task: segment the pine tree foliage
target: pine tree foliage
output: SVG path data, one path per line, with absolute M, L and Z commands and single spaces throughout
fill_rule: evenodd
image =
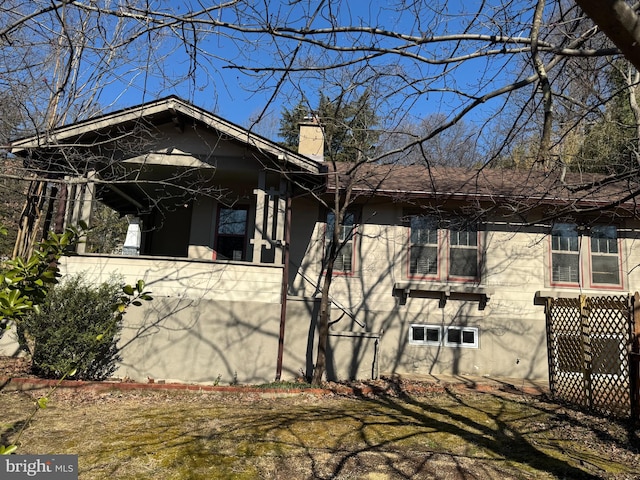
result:
M 625 66 L 620 62 L 611 66 L 607 73 L 608 80 L 612 98 L 607 104 L 602 113 L 601 117 L 586 128 L 584 140 L 576 161 L 570 165 L 570 169 L 609 174 L 623 172 L 630 168 L 636 167 L 635 154 L 637 150 L 638 141 L 636 133 L 636 121 L 630 106 L 630 95 L 635 95 L 622 73 Z
M 354 99 L 349 99 L 343 94 L 333 99 L 320 92 L 316 109 L 311 109 L 308 101 L 302 100 L 290 110 L 285 108 L 282 113 L 279 134 L 285 146 L 293 149 L 297 148 L 299 136 L 299 123 L 315 117 L 323 129 L 325 140 L 325 159 L 333 161 L 362 161 L 374 153 L 379 136 L 379 132 L 376 128 L 380 122 L 375 112 L 370 92 L 366 91 Z

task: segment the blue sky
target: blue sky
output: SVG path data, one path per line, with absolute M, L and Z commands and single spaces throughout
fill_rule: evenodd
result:
M 121 73 L 128 84 L 127 89 L 117 83 L 105 90 L 102 99 L 106 104 L 115 101 L 112 108 L 121 108 L 172 94 L 176 94 L 233 122 L 246 126 L 260 113 L 271 98 L 274 86 L 280 77 L 259 76 L 229 68 L 229 60 L 252 67 L 259 67 L 279 64 L 274 47 L 258 37 L 254 37 L 252 43 L 237 43 L 228 38 L 227 31 L 200 40 L 198 46 L 202 51 L 193 79 L 172 83 L 168 78 L 179 79 L 192 67 L 182 45 L 169 41 L 152 53 L 157 58 L 162 58 L 158 65 L 158 72 L 129 71 L 124 67 Z M 455 0 L 446 3 L 446 15 L 431 11 L 412 12 L 408 10 L 394 11 L 388 1 L 372 1 L 334 2 L 330 13 L 326 8 L 313 24 L 315 28 L 329 25 L 322 17 L 331 13 L 343 24 L 355 24 L 414 34 L 442 34 L 461 31 L 461 19 L 468 18 L 466 10 L 477 7 L 476 2 L 462 2 Z M 449 115 L 470 99 L 442 91 L 461 87 L 474 93 L 481 91 L 472 86 L 482 75 L 487 79 L 485 88 L 503 83 L 510 74 L 502 70 L 506 60 L 498 60 L 486 70 L 484 60 L 447 67 L 452 72 L 446 80 L 430 84 L 419 82 L 410 88 L 406 87 L 391 101 L 401 108 L 394 119 L 407 115 L 416 121 L 425 116 L 435 113 Z M 296 74 L 288 77 L 268 110 L 278 119 L 283 106 L 292 107 L 300 97 L 301 90 L 313 98 L 320 87 L 330 90 L 311 74 Z M 421 65 L 396 57 L 387 56 L 370 62 L 378 68 L 389 71 L 403 69 L 415 78 L 427 79 L 443 71 L 446 67 Z M 304 0 L 291 7 L 292 2 L 268 2 L 269 9 L 278 10 L 299 25 L 306 20 L 300 9 L 318 4 L 314 1 Z M 321 62 L 321 51 L 304 51 L 298 61 Z M 471 117 L 481 121 L 491 113 L 491 105 L 486 105 Z M 436 45 L 420 51 L 423 55 L 434 56 L 440 46 Z M 176 8 L 183 6 L 183 1 L 158 2 Z M 386 46 L 400 43 L 388 40 L 380 41 Z M 416 88 L 431 89 L 428 93 L 417 93 Z M 291 49 L 290 43 L 280 43 Z M 463 52 L 461 46 L 455 53 Z M 478 30 L 483 29 L 479 22 Z

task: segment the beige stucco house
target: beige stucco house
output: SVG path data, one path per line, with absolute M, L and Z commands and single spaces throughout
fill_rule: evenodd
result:
M 633 292 L 640 283 L 639 225 L 630 185 L 597 183 L 584 190 L 571 188 L 592 178 L 484 169 L 480 171 L 419 166 L 364 165 L 347 174 L 352 165 L 341 165 L 338 178 L 323 162 L 318 125 L 302 125 L 300 153 L 295 153 L 173 96 L 16 142 L 12 150 L 35 169 L 45 161 L 48 169 L 56 165 L 67 180 L 66 221 L 90 220 L 91 203 L 96 200 L 134 218 L 123 253 L 91 255 L 82 251 L 62 262 L 63 273 L 81 273 L 96 281 L 117 274 L 129 283 L 144 278 L 155 300 L 126 314 L 118 376 L 141 380 L 149 378 L 193 382 L 266 382 L 280 375 L 284 381 L 309 374 L 315 357 L 316 330 L 324 252 L 333 217 L 316 199 L 334 194 L 336 188 L 352 188 L 354 201 L 345 218 L 344 240 L 331 290 L 331 320 L 328 379 L 365 378 L 394 374 L 466 374 L 535 379 L 547 378 L 547 360 L 544 297 Z

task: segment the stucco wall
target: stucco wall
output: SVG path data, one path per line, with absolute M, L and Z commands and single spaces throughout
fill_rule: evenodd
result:
M 155 296 L 164 297 L 188 298 L 198 300 L 238 301 L 256 303 L 275 304 L 279 305 L 282 281 L 282 266 L 256 265 L 240 262 L 218 262 L 152 257 L 124 257 L 100 255 L 65 257 L 61 262 L 61 271 L 63 275 L 81 274 L 94 281 L 100 281 L 114 276 L 132 284 L 142 278 Z
M 547 378 L 547 368 L 544 308 L 535 295 L 540 290 L 555 295 L 578 295 L 580 289 L 550 287 L 548 263 L 549 251 L 548 230 L 540 226 L 508 225 L 498 221 L 488 221 L 481 239 L 483 266 L 481 286 L 469 285 L 471 293 L 476 286 L 489 294 L 485 303 L 481 295 L 452 293 L 444 302 L 440 292 L 444 282 L 421 282 L 424 289 L 405 296 L 393 286 L 407 281 L 407 230 L 401 223 L 402 207 L 389 202 L 366 204 L 361 215 L 367 223 L 359 227 L 354 274 L 335 276 L 332 287 L 332 321 L 327 372 L 329 379 L 366 378 L 376 374 L 467 374 L 536 379 Z M 242 383 L 270 382 L 275 377 L 279 336 L 282 266 L 151 257 L 114 257 L 87 254 L 62 260 L 62 274 L 81 273 L 96 282 L 116 275 L 129 284 L 143 278 L 155 296 L 152 303 L 129 311 L 125 317 L 126 325 L 122 338 L 123 362 L 117 374 L 143 381 L 147 378 L 201 382 Z M 324 227 L 317 204 L 298 198 L 293 203 L 293 226 L 282 378 L 288 380 L 310 374 L 315 360 L 317 336 L 316 331 Z M 478 348 L 413 345 L 409 343 L 410 324 L 478 327 Z M 640 254 L 636 225 L 628 224 L 620 226 L 625 289 L 613 291 L 617 294 L 636 291 L 640 282 Z M 612 291 L 582 289 L 583 293 L 595 295 L 608 294 Z M 3 353 L 12 353 L 6 338 L 0 344 Z
M 396 282 L 408 282 L 407 267 L 407 249 L 408 229 L 401 224 L 402 206 L 388 202 L 366 204 L 361 211 L 364 224 L 358 227 L 357 252 L 353 274 L 336 276 L 333 280 L 331 294 L 335 302 L 332 320 L 338 320 L 331 328 L 334 333 L 344 330 L 379 336 L 377 361 L 380 373 L 453 374 L 466 374 L 538 379 L 547 377 L 546 334 L 544 308 L 541 301 L 536 299 L 536 291 L 561 296 L 623 294 L 637 290 L 640 278 L 637 225 L 629 223 L 620 225 L 624 285 L 622 289 L 550 288 L 549 249 L 548 228 L 538 225 L 505 224 L 501 219 L 489 219 L 481 233 L 480 248 L 483 258 L 482 279 L 479 285 L 466 285 L 472 292 L 475 286 L 490 293 L 486 305 L 475 295 L 451 295 L 444 303 L 437 290 L 450 285 L 454 288 L 461 283 L 423 281 L 424 292 L 412 292 L 405 298 L 393 289 Z M 460 348 L 440 346 L 413 345 L 409 343 L 409 328 L 412 323 L 447 326 L 466 326 L 478 328 L 478 348 Z M 293 282 L 297 296 L 313 295 L 314 285 L 306 279 L 317 279 L 321 276 L 320 262 L 323 246 L 324 225 L 319 221 L 313 230 L 304 258 L 309 260 Z M 340 348 L 335 349 L 332 361 L 343 376 L 359 355 L 365 360 L 358 371 L 366 373 L 375 344 L 374 340 L 365 348 L 357 336 L 352 340 L 341 337 Z M 345 316 L 336 305 L 350 313 Z M 350 341 L 355 348 L 351 349 L 346 346 Z
M 249 265 L 245 263 L 204 262 L 142 257 L 113 257 L 96 255 L 64 258 L 61 265 L 63 275 L 83 274 L 88 280 L 97 282 L 116 277 L 129 284 L 143 278 L 154 299 L 140 307 L 132 307 L 125 313 L 121 344 L 123 360 L 115 375 L 144 381 L 148 378 L 194 382 L 257 383 L 274 380 L 280 319 L 280 295 L 283 267 Z

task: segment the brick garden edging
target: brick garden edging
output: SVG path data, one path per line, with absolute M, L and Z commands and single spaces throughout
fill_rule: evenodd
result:
M 250 386 L 219 386 L 199 384 L 165 383 L 147 383 L 104 381 L 63 380 L 59 385 L 58 389 L 84 389 L 98 391 L 108 391 L 155 390 L 178 391 L 213 392 L 278 393 L 309 393 L 318 395 L 331 394 L 329 390 L 317 388 L 262 388 Z M 32 378 L 0 377 L 0 391 L 36 391 L 49 389 L 58 384 L 59 380 Z
M 58 380 L 29 377 L 16 377 L 0 376 L 0 391 L 45 391 L 60 383 L 58 388 L 68 390 L 121 391 L 146 390 L 169 391 L 217 392 L 240 393 L 259 393 L 271 395 L 302 394 L 321 395 L 338 395 L 366 397 L 370 396 L 396 394 L 417 395 L 436 392 L 443 392 L 450 389 L 483 392 L 494 392 L 499 391 L 509 393 L 532 395 L 543 395 L 549 392 L 538 388 L 525 386 L 517 387 L 511 384 L 505 384 L 493 382 L 479 383 L 472 383 L 455 381 L 421 382 L 412 382 L 405 384 L 399 392 L 388 386 L 355 382 L 351 384 L 330 383 L 324 388 L 300 387 L 259 387 L 248 385 L 231 385 L 227 386 L 199 384 L 152 382 L 146 383 L 114 381 L 104 381 Z

